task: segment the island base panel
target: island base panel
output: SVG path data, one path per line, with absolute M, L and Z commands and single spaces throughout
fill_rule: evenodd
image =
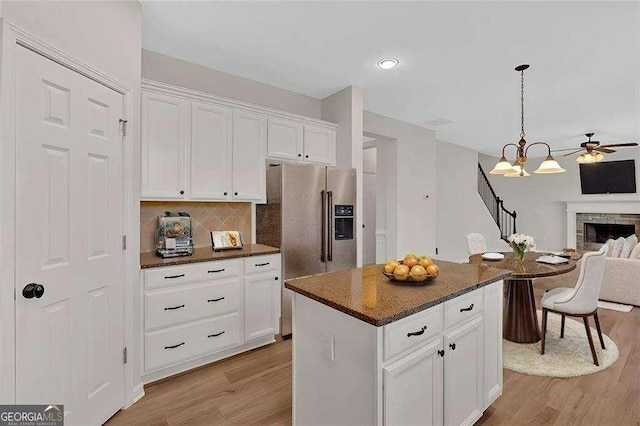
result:
M 517 343 L 535 343 L 541 340 L 534 297 L 532 280 L 513 280 L 508 279 L 504 280 L 505 288 L 504 310 L 503 331 L 503 337 L 508 340 Z

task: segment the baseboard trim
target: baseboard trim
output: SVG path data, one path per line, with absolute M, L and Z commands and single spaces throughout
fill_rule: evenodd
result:
M 125 410 L 132 406 L 133 405 L 137 402 L 145 395 L 144 388 L 144 384 L 141 382 L 135 386 L 132 390 L 132 399 L 121 409 Z

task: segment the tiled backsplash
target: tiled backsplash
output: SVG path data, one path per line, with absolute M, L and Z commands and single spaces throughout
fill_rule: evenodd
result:
M 236 230 L 241 232 L 245 244 L 251 244 L 251 203 L 197 202 L 155 202 L 148 201 L 141 202 L 140 215 L 141 232 L 140 241 L 140 252 L 155 251 L 155 235 L 157 224 L 157 216 L 166 211 L 175 212 L 183 211 L 191 214 L 194 243 L 194 247 L 211 247 L 211 242 L 209 232 L 220 230 Z

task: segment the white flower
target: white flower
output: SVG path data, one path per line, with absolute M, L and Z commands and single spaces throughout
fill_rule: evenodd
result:
M 523 234 L 513 234 L 506 238 L 511 245 L 515 245 L 522 249 L 528 250 L 529 249 L 535 248 L 535 242 L 533 237 Z

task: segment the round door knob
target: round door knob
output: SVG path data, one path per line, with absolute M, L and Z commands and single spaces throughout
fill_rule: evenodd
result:
M 26 285 L 23 289 L 22 294 L 24 298 L 30 299 L 35 297 L 36 298 L 41 298 L 43 295 L 45 290 L 43 285 L 35 283 L 31 283 Z
M 227 196 L 228 193 L 226 192 L 224 192 L 224 196 Z
M 234 192 L 234 195 L 237 196 L 238 194 L 238 192 Z
M 181 190 L 180 193 L 180 195 L 183 195 L 184 194 L 184 190 Z

